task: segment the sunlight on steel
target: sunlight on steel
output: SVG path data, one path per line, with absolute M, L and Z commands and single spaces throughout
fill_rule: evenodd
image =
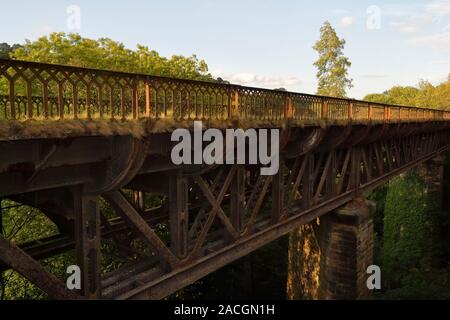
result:
M 146 75 L 21 61 L 0 59 L 0 120 L 53 119 L 146 119 L 171 118 L 175 120 L 223 120 L 236 119 L 271 121 L 289 120 L 300 121 L 340 121 L 344 122 L 356 121 L 360 122 L 419 121 L 437 121 L 450 119 L 450 112 L 441 110 L 382 104 L 356 100 L 329 97 L 211 82 L 187 80 Z

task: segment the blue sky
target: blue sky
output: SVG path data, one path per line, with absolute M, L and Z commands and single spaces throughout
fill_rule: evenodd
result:
M 361 98 L 367 93 L 380 92 L 394 85 L 416 85 L 421 78 L 436 83 L 445 80 L 450 72 L 450 0 L 343 1 L 243 0 L 216 0 L 154 1 L 135 0 L 119 1 L 94 0 L 51 1 L 47 0 L 33 1 L 15 0 L 2 4 L 2 18 L 0 22 L 0 42 L 22 43 L 26 38 L 31 40 L 54 31 L 77 32 L 89 38 L 107 37 L 123 42 L 128 48 L 135 48 L 137 43 L 149 46 L 167 57 L 173 54 L 195 55 L 206 60 L 212 73 L 236 83 L 270 88 L 283 87 L 293 91 L 314 93 L 316 88 L 315 69 L 312 64 L 318 57 L 312 47 L 319 35 L 320 26 L 327 19 L 347 42 L 344 53 L 352 60 L 350 75 L 354 80 L 354 86 L 349 93 L 350 97 Z M 66 10 L 71 4 L 80 7 L 80 29 L 70 29 L 66 23 L 70 15 Z

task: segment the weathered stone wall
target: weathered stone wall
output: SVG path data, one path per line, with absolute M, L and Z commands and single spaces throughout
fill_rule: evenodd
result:
M 363 199 L 357 199 L 343 207 L 336 210 L 307 225 L 301 227 L 290 235 L 288 270 L 287 297 L 291 299 L 366 299 L 371 297 L 366 285 L 367 276 L 366 271 L 367 267 L 373 263 L 373 215 L 375 207 L 373 203 Z

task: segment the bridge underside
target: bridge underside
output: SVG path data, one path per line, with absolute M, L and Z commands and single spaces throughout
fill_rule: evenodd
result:
M 41 139 L 0 142 L 0 198 L 7 198 L 39 209 L 58 226 L 59 234 L 27 243 L 13 244 L 0 237 L 0 269 L 5 270 L 11 267 L 36 284 L 53 298 L 78 298 L 74 294 L 66 291 L 62 281 L 43 269 L 37 261 L 74 249 L 82 272 L 83 295 L 88 298 L 158 299 L 166 296 L 306 223 L 342 205 L 415 165 L 434 157 L 450 146 L 449 125 L 445 122 L 421 122 L 319 127 L 292 127 L 282 131 L 280 170 L 275 176 L 261 176 L 257 165 L 174 166 L 170 159 L 171 143 L 169 133 L 154 134 L 138 139 L 131 136 L 97 136 L 60 139 Z M 108 240 L 126 262 L 123 266 L 105 274 L 101 272 L 102 247 Z M 113 211 L 107 214 L 99 208 L 104 200 Z

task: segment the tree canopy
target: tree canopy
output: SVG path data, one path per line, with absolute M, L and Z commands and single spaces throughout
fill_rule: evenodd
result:
M 364 100 L 389 104 L 395 104 L 413 106 L 427 108 L 435 108 L 439 109 L 450 110 L 450 73 L 446 81 L 445 81 L 435 86 L 429 82 L 424 80 L 420 81 L 417 87 L 408 86 L 404 87 L 400 86 L 395 86 L 385 92 L 377 94 L 369 94 L 364 97 Z
M 10 59 L 10 53 L 19 48 L 21 46 L 18 44 L 13 44 L 12 46 L 7 43 L 3 42 L 4 43 L 0 43 L 0 58 L 5 59 Z
M 77 66 L 82 67 L 104 69 L 118 71 L 142 73 L 155 75 L 202 80 L 213 80 L 212 76 L 208 73 L 208 66 L 204 60 L 199 60 L 196 55 L 187 57 L 180 55 L 174 55 L 169 58 L 160 56 L 158 52 L 143 45 L 137 45 L 136 51 L 126 48 L 124 44 L 108 38 L 100 38 L 96 40 L 82 37 L 78 34 L 72 33 L 68 34 L 60 32 L 41 37 L 35 41 L 31 41 L 27 40 L 24 45 L 16 48 L 9 54 L 11 58 L 20 60 Z
M 316 75 L 318 80 L 318 87 L 317 94 L 339 97 L 346 97 L 346 90 L 352 87 L 352 79 L 349 78 L 348 74 L 348 70 L 351 65 L 351 63 L 348 58 L 344 56 L 343 51 L 345 43 L 345 40 L 338 37 L 335 30 L 327 20 L 320 29 L 320 38 L 315 44 L 313 49 L 317 51 L 319 55 L 319 59 L 313 64 L 319 69 Z

